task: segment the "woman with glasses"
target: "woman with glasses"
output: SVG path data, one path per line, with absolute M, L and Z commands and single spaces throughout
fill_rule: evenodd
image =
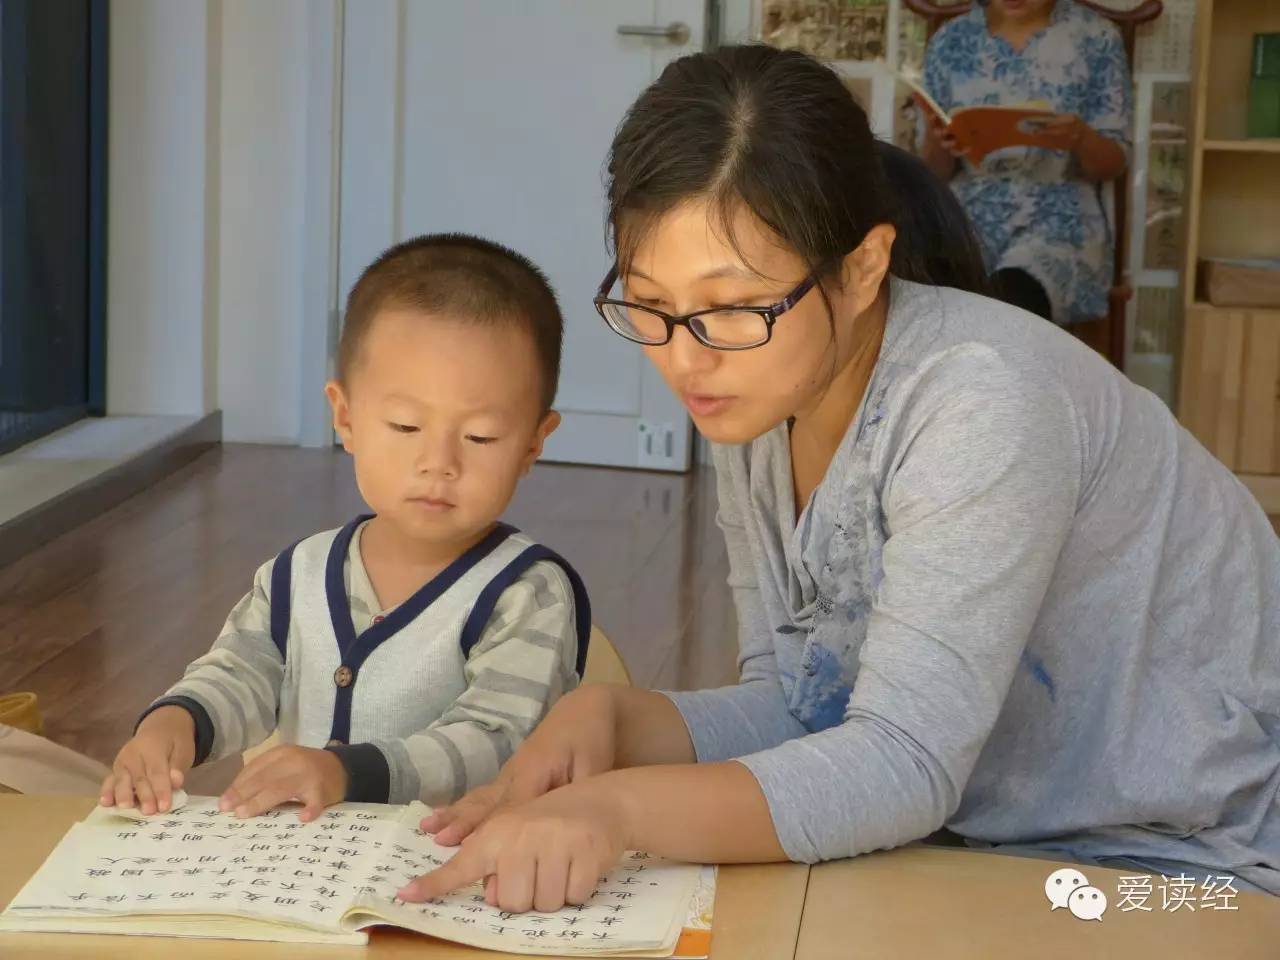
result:
M 402 891 L 416 900 L 486 877 L 490 901 L 512 911 L 582 902 L 625 847 L 696 862 L 825 860 L 903 844 L 946 828 L 975 845 L 1200 876 L 1231 876 L 1280 894 L 1280 544 L 1247 490 L 1176 424 L 1165 407 L 1056 326 L 1026 324 L 1020 310 L 972 292 L 982 281 L 971 234 L 939 181 L 873 140 L 863 113 L 834 73 L 801 53 L 736 46 L 675 61 L 630 109 L 611 146 L 608 204 L 617 262 L 595 299 L 603 320 L 646 352 L 714 446 L 720 508 L 740 629 L 740 683 L 723 689 L 671 693 L 589 684 L 561 699 L 497 779 L 423 823 L 443 843 L 463 843 L 453 861 Z

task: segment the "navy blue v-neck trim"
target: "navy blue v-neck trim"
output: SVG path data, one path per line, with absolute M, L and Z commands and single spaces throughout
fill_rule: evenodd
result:
M 361 666 L 378 647 L 414 620 L 473 568 L 518 530 L 506 524 L 498 524 L 493 531 L 459 557 L 385 617 L 359 635 L 355 633 L 343 572 L 352 539 L 357 528 L 374 515 L 360 515 L 341 529 L 331 545 L 326 565 L 325 580 L 326 597 L 341 664 L 351 670 L 351 681 L 346 687 L 338 687 L 330 739 L 349 743 L 351 705 Z
M 535 544 L 526 549 L 512 561 L 481 591 L 463 627 L 460 640 L 461 652 L 468 659 L 494 612 L 498 599 L 511 586 L 535 563 L 545 560 L 556 564 L 563 570 L 570 584 L 574 600 L 577 645 L 575 668 L 580 681 L 584 675 L 592 624 L 590 601 L 583 581 L 575 569 L 563 558 L 543 545 Z

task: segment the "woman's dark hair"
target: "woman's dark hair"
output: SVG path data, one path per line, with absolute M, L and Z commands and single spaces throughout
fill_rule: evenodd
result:
M 988 295 L 991 291 L 980 240 L 962 205 L 951 189 L 936 176 L 920 158 L 890 143 L 877 141 L 876 146 L 889 187 L 897 199 L 893 222 L 897 233 L 891 256 L 890 272 L 905 279 Z
M 732 218 L 741 203 L 803 259 L 811 272 L 827 272 L 859 245 L 873 226 L 892 222 L 899 231 L 889 269 L 902 279 L 984 292 L 985 273 L 972 228 L 952 193 L 918 159 L 873 138 L 865 113 L 833 70 L 804 53 L 748 44 L 683 57 L 671 63 L 631 107 L 615 135 L 608 163 L 608 220 L 619 264 L 624 275 L 646 231 L 663 215 L 683 201 L 697 197 L 709 201 L 716 225 L 733 246 Z

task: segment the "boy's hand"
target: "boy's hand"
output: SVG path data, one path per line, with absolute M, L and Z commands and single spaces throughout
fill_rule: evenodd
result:
M 287 744 L 270 750 L 257 757 L 244 768 L 219 800 L 219 811 L 232 812 L 239 817 L 257 816 L 284 802 L 296 799 L 305 805 L 298 818 L 305 823 L 318 817 L 325 807 L 343 800 L 347 790 L 347 773 L 338 756 L 330 751 Z
M 136 803 L 143 815 L 169 811 L 173 789 L 183 786 L 185 772 L 193 765 L 195 749 L 195 727 L 191 715 L 181 707 L 170 705 L 155 710 L 143 720 L 133 738 L 125 744 L 115 759 L 111 774 L 102 782 L 100 805 L 133 808 Z

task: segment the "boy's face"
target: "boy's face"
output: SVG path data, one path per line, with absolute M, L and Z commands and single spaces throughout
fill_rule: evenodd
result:
M 545 439 L 559 423 L 559 414 L 541 412 L 541 376 L 531 334 L 515 325 L 457 322 L 411 310 L 385 309 L 374 315 L 346 384 L 332 382 L 325 387 L 334 412 L 334 425 L 347 451 L 353 456 L 358 487 L 369 506 L 406 536 L 432 542 L 463 540 L 481 533 L 505 511 L 518 481 L 540 456 Z

